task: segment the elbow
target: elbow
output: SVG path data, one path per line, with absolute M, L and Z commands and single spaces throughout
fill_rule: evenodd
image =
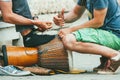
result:
M 97 25 L 99 27 L 103 26 L 104 23 L 102 22 L 98 22 Z
M 10 22 L 10 18 L 5 16 L 4 18 L 3 16 L 3 21 L 9 23 Z
M 11 16 L 9 15 L 3 15 L 3 21 L 9 23 L 11 22 Z
M 104 25 L 104 22 L 102 21 L 96 21 L 95 24 L 96 27 L 98 28 Z

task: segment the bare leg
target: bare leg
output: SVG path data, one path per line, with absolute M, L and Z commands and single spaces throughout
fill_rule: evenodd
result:
M 77 42 L 74 35 L 73 34 L 69 34 L 65 36 L 64 36 L 62 40 L 65 47 L 70 50 L 82 53 L 87 53 L 88 55 L 88 53 L 92 54 L 101 55 L 106 57 L 111 58 L 117 55 L 118 53 L 119 55 L 119 52 L 110 48 L 97 44 L 93 43 L 81 42 Z

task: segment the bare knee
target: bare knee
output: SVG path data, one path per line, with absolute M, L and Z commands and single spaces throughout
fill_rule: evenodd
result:
M 83 52 L 87 49 L 85 48 L 91 48 L 93 46 L 89 45 L 92 43 L 79 42 L 77 42 L 75 36 L 73 34 L 69 34 L 65 36 L 64 36 L 63 40 L 62 38 L 63 44 L 64 45 L 66 49 L 73 51 L 78 51 Z
M 68 34 L 62 39 L 64 40 L 62 40 L 65 47 L 66 48 L 70 50 L 73 50 L 74 45 L 76 41 L 75 36 L 72 34 Z

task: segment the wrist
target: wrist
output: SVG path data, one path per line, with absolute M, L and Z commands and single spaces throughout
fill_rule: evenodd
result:
M 42 22 L 38 20 L 30 20 L 32 21 L 32 25 L 38 25 L 39 23 L 39 26 Z
M 33 26 L 34 25 L 36 24 L 35 20 L 31 20 Z
M 71 27 L 70 29 L 69 27 L 70 32 L 72 32 L 77 31 L 73 28 L 75 27 Z

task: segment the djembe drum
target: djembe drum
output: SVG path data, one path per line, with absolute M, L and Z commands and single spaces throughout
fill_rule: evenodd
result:
M 72 70 L 73 64 L 72 56 L 71 52 L 66 50 L 63 45 L 61 41 L 58 37 L 55 37 L 54 39 L 47 43 L 34 48 L 26 47 L 10 46 L 5 46 L 5 44 L 2 48 L 4 63 L 4 65 L 11 65 L 26 66 L 30 66 L 36 64 L 37 64 L 41 67 L 47 68 L 55 70 L 62 70 L 68 72 L 71 70 Z
M 38 65 L 43 67 L 52 69 L 56 70 L 60 70 L 67 71 L 67 72 L 71 70 L 72 68 L 73 63 L 72 65 L 73 60 L 72 62 L 72 56 L 71 52 L 66 50 L 63 45 L 60 39 L 58 38 L 60 37 L 57 37 L 48 43 L 38 47 L 39 49 L 43 51 L 42 55 L 40 54 L 39 53 Z

